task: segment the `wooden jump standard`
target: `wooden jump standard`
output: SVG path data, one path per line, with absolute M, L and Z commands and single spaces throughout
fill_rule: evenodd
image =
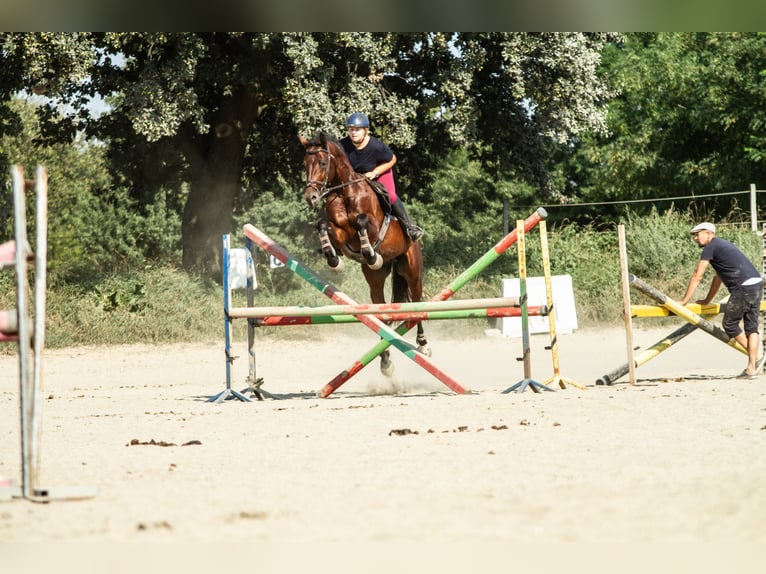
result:
M 707 332 L 741 352 L 747 355 L 747 350 L 730 337 L 719 327 L 707 319 L 725 311 L 726 303 L 715 303 L 703 305 L 695 303 L 690 303 L 683 306 L 632 274 L 628 274 L 628 280 L 630 285 L 658 302 L 659 306 L 645 305 L 630 305 L 630 312 L 632 317 L 662 317 L 671 315 L 676 315 L 686 320 L 687 322 L 633 358 L 634 366 L 640 366 L 662 353 L 699 328 Z M 625 363 L 596 380 L 596 385 L 610 385 L 629 372 L 629 364 Z M 761 311 L 766 310 L 766 301 L 761 301 Z

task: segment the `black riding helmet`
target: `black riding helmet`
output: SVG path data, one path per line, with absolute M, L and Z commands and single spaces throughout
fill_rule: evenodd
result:
M 347 127 L 370 128 L 370 123 L 368 117 L 364 113 L 356 112 L 349 116 L 346 123 Z

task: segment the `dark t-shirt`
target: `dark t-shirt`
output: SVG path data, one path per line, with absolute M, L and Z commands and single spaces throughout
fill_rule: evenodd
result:
M 366 146 L 358 150 L 348 136 L 339 140 L 344 149 L 349 159 L 352 166 L 357 173 L 363 174 L 371 171 L 381 164 L 390 161 L 394 154 L 388 146 L 374 136 L 370 136 L 369 140 Z
M 747 257 L 734 245 L 730 241 L 715 237 L 702 249 L 701 260 L 708 260 L 729 291 L 740 286 L 747 280 L 753 278 L 760 278 L 761 275 Z

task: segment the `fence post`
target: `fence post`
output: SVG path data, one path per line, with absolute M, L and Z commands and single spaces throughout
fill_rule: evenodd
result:
M 750 183 L 750 200 L 751 222 L 751 231 L 756 232 L 757 230 L 757 225 L 758 213 L 756 195 L 756 187 L 754 183 Z

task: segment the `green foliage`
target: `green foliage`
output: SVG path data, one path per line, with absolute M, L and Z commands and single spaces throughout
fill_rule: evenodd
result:
M 22 165 L 27 179 L 34 178 L 37 166 L 43 165 L 48 173 L 48 258 L 50 282 L 89 281 L 100 275 L 141 267 L 149 260 L 176 263 L 180 260 L 180 216 L 168 206 L 167 194 L 162 190 L 148 203 L 140 207 L 123 188 L 113 186 L 108 172 L 104 146 L 78 139 L 71 145 L 62 144 L 47 145 L 40 139 L 40 125 L 35 115 L 36 105 L 24 99 L 16 99 L 9 104 L 23 123 L 19 134 L 0 136 L 0 155 L 5 156 L 9 163 Z M 10 215 L 1 221 L 0 236 L 13 237 L 12 197 L 9 180 L 6 190 L 0 197 L 0 212 Z M 29 236 L 34 238 L 34 217 L 29 217 Z M 36 206 L 30 204 L 27 211 L 32 214 Z
M 726 196 L 710 197 L 710 195 L 745 189 L 750 182 L 763 182 L 766 177 L 766 164 L 762 161 L 766 136 L 766 35 L 758 33 L 659 33 L 655 34 L 626 34 L 622 44 L 609 46 L 604 53 L 605 67 L 620 95 L 609 103 L 609 136 L 586 136 L 569 172 L 577 186 L 570 185 L 568 193 L 588 200 L 656 198 L 705 194 L 706 199 L 693 201 L 689 207 L 705 207 L 723 217 L 733 206 Z M 660 208 L 672 207 L 668 202 Z
M 520 182 L 494 181 L 476 160 L 471 160 L 466 150 L 460 149 L 450 152 L 435 175 L 429 204 L 418 199 L 408 201 L 407 209 L 410 214 L 427 232 L 423 240 L 424 258 L 427 266 L 441 266 L 448 262 L 452 266 L 467 267 L 488 250 L 495 243 L 487 244 L 488 237 L 499 239 L 503 236 L 503 217 L 504 201 L 510 205 L 527 203 L 533 193 L 530 187 Z M 496 273 L 507 272 L 516 267 L 502 264 Z M 516 213 L 510 213 L 509 225 L 514 228 Z M 517 214 L 522 220 L 530 214 Z
M 614 320 L 621 315 L 620 271 L 616 232 L 611 233 L 599 231 L 590 226 L 580 227 L 570 224 L 551 227 L 549 234 L 549 255 L 552 275 L 571 275 L 577 308 L 578 320 L 583 324 Z M 542 267 L 536 264 L 529 267 L 528 274 L 542 276 Z M 528 235 L 527 246 L 539 245 L 536 231 Z
M 132 271 L 104 276 L 87 288 L 76 284 L 59 285 L 49 291 L 47 311 L 47 345 L 51 347 L 140 343 L 205 342 L 215 340 L 222 336 L 223 328 L 221 309 L 223 293 L 219 285 L 192 277 L 172 267 L 150 267 L 140 271 Z

